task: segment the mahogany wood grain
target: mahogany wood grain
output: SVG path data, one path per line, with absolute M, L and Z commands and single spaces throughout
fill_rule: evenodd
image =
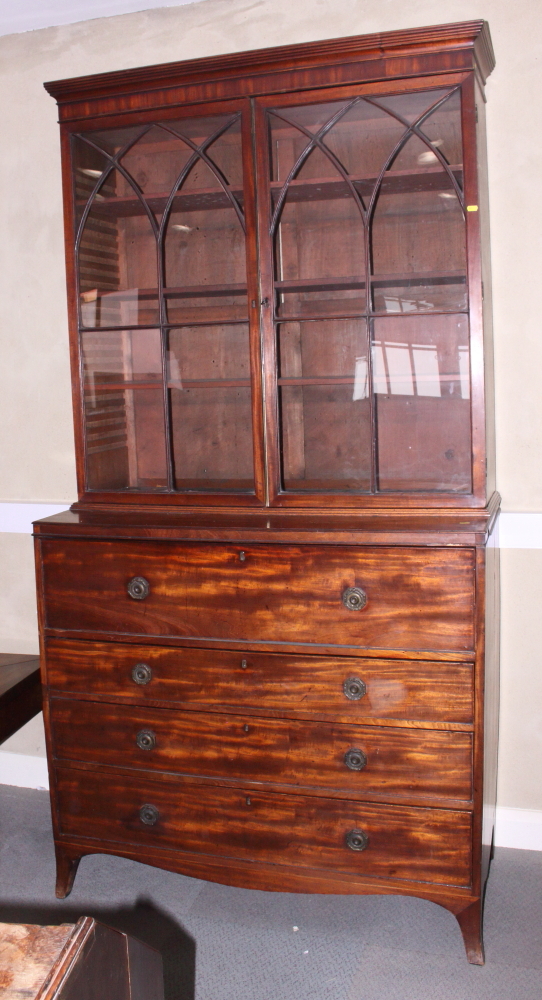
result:
M 48 640 L 45 645 L 47 683 L 53 691 L 89 698 L 151 706 L 158 705 L 210 712 L 250 711 L 253 716 L 305 717 L 348 723 L 386 722 L 392 724 L 469 727 L 472 722 L 473 670 L 470 663 L 434 662 L 269 654 L 259 653 L 252 650 L 234 651 L 182 648 L 170 649 L 158 646 Z M 346 696 L 343 685 L 351 676 L 360 678 L 366 685 L 366 694 L 355 702 Z M 141 661 L 151 668 L 151 680 L 144 685 L 134 683 L 132 669 Z
M 142 861 L 147 847 L 155 846 L 254 861 L 264 860 L 278 865 L 317 866 L 347 874 L 360 874 L 467 887 L 471 880 L 471 822 L 469 812 L 357 803 L 299 795 L 280 795 L 251 791 L 248 796 L 241 790 L 182 783 L 174 794 L 168 784 L 130 775 L 106 777 L 102 774 L 61 767 L 57 768 L 57 793 L 61 816 L 61 834 L 81 838 L 89 835 L 87 816 L 92 815 L 92 838 L 140 846 Z M 345 843 L 346 834 L 353 829 L 362 829 L 370 839 L 366 850 L 352 851 Z M 158 810 L 159 819 L 150 827 L 140 820 L 140 809 L 148 803 Z
M 469 963 L 481 966 L 485 963 L 484 949 L 482 933 L 483 903 L 482 899 L 476 898 L 472 903 L 455 914 L 461 930 Z
M 225 778 L 234 775 L 241 785 L 245 780 L 338 789 L 347 797 L 361 798 L 365 789 L 387 795 L 390 802 L 397 797 L 419 796 L 471 801 L 472 737 L 465 733 L 420 731 L 324 723 L 255 718 L 248 714 L 238 716 L 122 706 L 54 698 L 51 702 L 52 747 L 55 758 L 125 767 Z M 346 755 L 352 750 L 365 756 L 365 764 L 358 771 L 348 768 Z M 137 742 L 141 733 L 155 741 L 152 747 L 142 749 Z
M 468 650 L 473 648 L 473 550 L 408 549 L 299 546 L 241 546 L 133 544 L 94 542 L 52 543 L 44 539 L 43 555 L 46 619 L 47 627 L 160 635 L 195 636 L 235 639 L 332 643 L 402 649 Z M 360 611 L 349 611 L 341 601 L 345 588 L 359 586 L 367 593 L 367 605 Z M 132 600 L 125 590 L 130 579 L 141 576 L 148 580 L 151 592 L 144 601 Z

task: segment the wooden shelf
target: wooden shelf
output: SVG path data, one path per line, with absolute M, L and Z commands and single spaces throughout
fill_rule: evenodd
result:
M 167 328 L 248 324 L 248 315 L 240 301 L 237 305 L 183 305 L 190 299 L 211 299 L 247 296 L 247 287 L 243 284 L 172 287 L 165 288 L 164 295 L 168 302 Z M 318 299 L 315 294 L 313 299 L 295 303 L 287 299 L 278 305 L 276 321 L 319 319 L 346 319 L 366 313 L 365 295 L 344 299 Z M 414 272 L 407 274 L 379 274 L 369 278 L 373 289 L 409 288 L 466 284 L 466 272 L 458 270 L 435 272 Z M 358 276 L 309 279 L 301 278 L 275 281 L 275 291 L 284 296 L 307 293 L 351 291 L 364 292 L 366 281 Z M 82 328 L 85 333 L 97 332 L 104 333 L 108 330 L 156 330 L 160 324 L 143 322 L 135 325 L 124 324 Z M 142 288 L 138 290 L 138 300 L 143 301 L 157 297 L 157 290 Z M 424 312 L 461 312 L 466 310 L 437 308 L 415 311 Z M 370 309 L 371 315 L 397 315 L 390 312 Z M 295 304 L 295 312 L 288 314 L 285 310 L 293 308 Z M 174 299 L 182 300 L 178 306 L 174 305 Z M 133 297 L 133 293 L 126 292 L 126 298 Z
M 395 194 L 434 191 L 453 191 L 453 183 L 441 164 L 435 166 L 387 171 L 381 183 L 381 194 Z M 323 201 L 352 197 L 349 185 L 339 176 L 295 179 L 289 183 L 288 195 L 289 201 Z M 232 202 L 224 190 L 218 187 L 201 189 L 177 194 L 173 200 L 171 211 L 184 213 L 232 208 Z M 103 197 L 93 202 L 92 211 L 109 217 L 122 218 L 146 214 L 143 203 L 134 195 Z M 377 180 L 376 174 L 348 178 L 361 196 L 370 196 Z M 160 192 L 143 198 L 156 216 L 163 214 L 171 192 Z M 462 183 L 462 164 L 454 164 L 449 167 L 460 187 Z M 270 188 L 272 196 L 278 196 L 283 189 L 284 181 L 271 181 Z M 231 193 L 238 203 L 243 204 L 243 191 L 239 188 L 231 188 Z M 76 202 L 82 210 L 87 203 L 83 198 Z
M 453 183 L 441 164 L 436 166 L 413 168 L 406 170 L 392 170 L 385 173 L 381 186 L 381 194 L 395 194 L 431 191 L 453 191 Z M 290 182 L 288 198 L 292 201 L 317 201 L 351 197 L 350 187 L 343 178 L 334 177 L 295 179 Z M 356 177 L 350 176 L 349 179 L 359 194 L 363 196 L 371 196 L 378 176 L 372 174 Z M 462 165 L 457 164 L 449 166 L 457 182 L 462 185 Z M 281 194 L 285 181 L 272 181 L 270 187 L 273 195 Z
M 301 386 L 320 385 L 324 386 L 341 385 L 353 385 L 355 381 L 354 376 L 323 376 L 321 377 L 278 377 L 277 382 L 278 386 Z
M 237 379 L 184 379 L 180 381 L 168 380 L 166 388 L 184 390 L 194 388 L 223 388 L 246 387 L 250 388 L 251 384 L 250 378 L 241 378 Z M 162 380 L 122 380 L 111 382 L 85 382 L 85 388 L 87 392 L 107 390 L 162 389 L 163 385 Z
M 164 292 L 164 298 L 188 298 L 225 296 L 225 297 L 247 295 L 247 285 L 242 283 L 237 284 L 213 285 L 203 285 L 180 287 L 165 287 Z
M 458 271 L 434 272 L 414 272 L 406 274 L 378 274 L 370 277 L 370 281 L 373 287 L 383 286 L 400 287 L 414 285 L 436 284 L 434 285 L 466 283 L 466 275 L 465 271 Z M 281 292 L 306 292 L 352 290 L 359 290 L 364 289 L 366 284 L 365 280 L 359 277 L 338 277 L 336 278 L 299 279 L 280 280 L 275 282 L 275 288 Z
M 250 378 L 241 378 L 237 379 L 184 379 L 178 382 L 172 381 L 168 381 L 168 388 L 186 389 L 197 388 L 211 388 L 215 387 L 222 388 L 235 388 L 239 387 L 250 388 L 251 384 Z
M 231 200 L 223 189 L 218 188 L 204 188 L 188 193 L 179 193 L 173 198 L 172 212 L 183 212 L 204 211 L 233 208 Z M 109 217 L 122 218 L 146 214 L 142 201 L 133 194 L 131 195 L 107 197 L 103 196 L 98 200 L 93 202 L 92 211 Z M 163 213 L 170 196 L 170 192 L 160 192 L 153 195 L 143 195 L 144 200 L 155 215 L 159 216 Z M 243 199 L 243 189 L 231 189 L 232 194 L 241 204 Z M 84 208 L 87 202 L 81 198 L 77 203 L 80 208 Z

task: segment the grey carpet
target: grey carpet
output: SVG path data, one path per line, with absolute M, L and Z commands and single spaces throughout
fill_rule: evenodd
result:
M 488 885 L 485 921 L 486 966 L 480 968 L 467 965 L 457 922 L 446 910 L 425 901 L 398 897 L 350 897 L 283 894 L 244 890 L 203 882 L 109 856 L 88 856 L 82 860 L 72 893 L 65 902 L 54 899 L 54 863 L 48 793 L 0 785 L 0 921 L 42 923 L 74 921 L 81 915 L 92 915 L 159 948 L 164 960 L 167 1000 L 486 1000 L 539 1000 L 542 996 L 542 853 L 497 849 Z

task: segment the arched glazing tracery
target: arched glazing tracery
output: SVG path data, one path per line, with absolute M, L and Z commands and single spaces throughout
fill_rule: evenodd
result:
M 283 490 L 290 491 L 468 491 L 471 485 L 465 219 L 459 88 L 379 97 L 359 97 L 339 102 L 272 109 L 269 114 L 271 192 L 270 233 L 273 249 Z
M 80 325 L 85 387 L 88 486 L 92 489 L 229 490 L 245 492 L 253 488 L 253 476 L 245 234 L 240 118 L 239 112 L 84 134 L 74 137 Z M 194 436 L 203 436 L 200 449 L 193 448 Z

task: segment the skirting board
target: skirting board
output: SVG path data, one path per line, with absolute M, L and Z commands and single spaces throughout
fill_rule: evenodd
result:
M 542 851 L 542 810 L 534 810 L 504 807 L 496 807 L 496 821 L 495 846 L 500 847 Z M 0 784 L 37 789 L 49 789 L 46 758 L 8 752 L 0 750 Z
M 45 790 L 49 788 L 47 761 L 45 757 L 32 756 L 0 750 L 0 784 Z

